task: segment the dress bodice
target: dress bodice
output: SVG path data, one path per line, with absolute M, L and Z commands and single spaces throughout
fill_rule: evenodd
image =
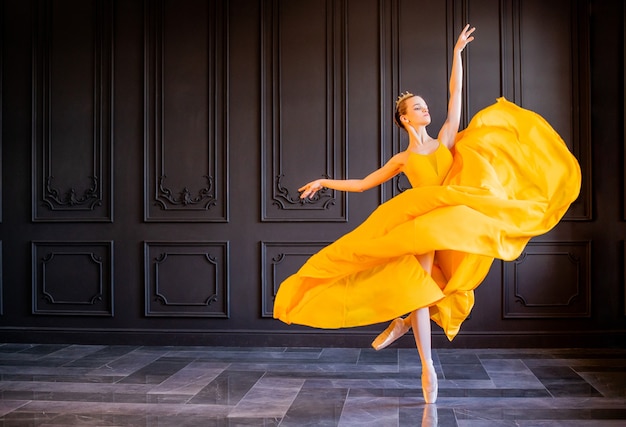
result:
M 409 151 L 408 158 L 405 164 L 403 171 L 409 180 L 412 187 L 435 185 L 440 185 L 443 181 L 449 170 L 452 164 L 453 157 L 449 149 L 440 142 L 438 148 L 430 154 L 421 154 Z

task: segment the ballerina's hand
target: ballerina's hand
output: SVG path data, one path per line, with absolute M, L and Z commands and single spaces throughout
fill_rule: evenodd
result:
M 315 193 L 323 188 L 323 186 L 321 182 L 322 180 L 321 179 L 310 182 L 298 189 L 299 192 L 302 192 L 300 196 L 301 200 L 307 197 L 311 197 L 315 195 Z
M 475 27 L 470 28 L 468 23 L 461 32 L 458 38 L 457 42 L 455 46 L 455 51 L 461 52 L 465 47 L 465 46 L 471 42 L 475 38 L 471 34 L 475 31 Z

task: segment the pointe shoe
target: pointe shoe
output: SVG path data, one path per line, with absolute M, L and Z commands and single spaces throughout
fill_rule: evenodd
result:
M 422 370 L 422 378 L 421 376 L 422 388 L 425 402 L 429 404 L 436 402 L 438 393 L 438 381 L 436 371 L 431 361 Z
M 378 335 L 371 345 L 376 350 L 380 350 L 388 346 L 396 340 L 402 336 L 409 330 L 410 326 L 406 324 L 403 318 L 395 318 L 390 324 L 382 333 Z

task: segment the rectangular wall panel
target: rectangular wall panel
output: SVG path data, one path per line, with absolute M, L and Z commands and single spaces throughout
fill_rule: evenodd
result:
M 229 242 L 152 242 L 144 242 L 145 270 L 145 315 L 152 317 L 220 317 L 227 318 L 229 314 Z
M 227 135 L 228 53 L 228 18 L 226 1 L 182 0 L 157 0 L 145 2 L 145 73 L 144 77 L 145 151 L 145 220 L 169 222 L 185 221 L 200 222 L 226 222 L 228 218 L 228 139 Z
M 518 259 L 504 264 L 503 275 L 503 318 L 549 318 L 586 317 L 590 316 L 591 296 L 590 270 L 591 266 L 591 241 L 571 242 L 535 242 L 531 241 Z
M 4 300 L 3 293 L 4 295 L 3 288 L 4 284 L 3 267 L 3 260 L 4 260 L 2 248 L 3 244 L 2 240 L 0 240 L 0 316 L 4 314 Z
M 624 115 L 623 126 L 622 139 L 623 139 L 622 143 L 626 148 L 626 23 L 623 29 L 623 33 L 624 41 L 622 45 L 624 50 L 622 59 L 623 65 L 622 70 L 624 70 L 624 81 L 622 85 L 624 95 L 622 98 L 622 111 Z M 624 179 L 622 183 L 622 193 L 626 196 L 626 150 L 624 150 L 624 154 L 622 168 L 622 175 Z M 623 198 L 624 205 L 622 208 L 622 219 L 626 220 L 626 197 Z M 624 299 L 624 314 L 626 314 L 626 293 Z M 624 22 L 626 22 L 626 7 L 624 7 Z
M 583 176 L 581 194 L 565 216 L 564 220 L 591 220 L 591 182 L 590 80 L 589 63 L 589 6 L 587 0 L 558 0 L 547 2 L 540 0 L 525 0 L 523 1 L 503 2 L 504 12 L 502 16 L 504 71 L 503 95 L 520 106 L 539 113 L 553 126 L 580 162 Z
M 32 264 L 33 268 L 32 293 L 32 314 L 54 315 L 113 316 L 113 242 L 68 242 L 36 241 L 32 244 Z
M 457 38 L 464 21 L 476 28 L 475 39 L 464 50 L 463 60 L 465 80 L 463 84 L 464 99 L 468 101 L 463 106 L 463 118 L 461 127 L 465 128 L 469 120 L 480 110 L 494 103 L 498 97 L 503 96 L 503 84 L 505 77 L 503 66 L 506 62 L 503 56 L 503 48 L 507 35 L 501 31 L 502 26 L 501 22 L 504 12 L 503 8 L 510 0 L 471 0 L 463 2 L 467 4 L 464 18 L 456 21 L 455 29 L 458 33 L 453 36 Z
M 32 203 L 33 221 L 112 221 L 112 147 L 113 47 L 111 2 L 103 0 L 39 0 L 35 2 L 36 17 L 33 37 L 32 126 L 33 176 Z
M 448 64 L 455 44 L 450 35 L 457 31 L 451 11 L 453 9 L 451 0 L 432 2 L 417 2 L 410 0 L 400 0 L 391 3 L 390 18 L 391 45 L 386 60 L 390 62 L 392 79 L 391 86 L 392 97 L 382 110 L 382 114 L 393 117 L 395 102 L 399 94 L 407 91 L 422 97 L 427 104 L 432 117 L 432 122 L 428 129 L 430 135 L 436 137 L 446 118 L 450 76 Z M 391 154 L 395 154 L 406 149 L 408 142 L 408 134 L 391 123 L 393 130 Z M 410 184 L 404 174 L 398 174 L 392 181 L 390 198 L 409 188 Z M 382 151 L 386 152 L 390 150 L 385 147 Z
M 288 0 L 270 0 L 264 3 L 262 36 L 261 117 L 261 162 L 261 216 L 263 221 L 346 221 L 346 194 L 327 189 L 320 191 L 312 199 L 300 200 L 298 189 L 307 182 L 321 178 L 345 178 L 347 173 L 345 164 L 346 150 L 345 119 L 346 100 L 345 1 L 311 0 L 295 2 Z
M 346 131 L 349 138 L 347 149 L 348 178 L 356 178 L 365 176 L 382 165 L 391 157 L 390 136 L 393 129 L 392 118 L 389 106 L 394 95 L 390 93 L 384 52 L 388 50 L 388 43 L 381 28 L 382 23 L 388 14 L 385 1 L 380 0 L 347 0 L 346 13 L 347 13 L 346 58 L 348 64 L 352 63 L 362 65 L 357 67 L 346 67 L 347 92 Z M 351 212 L 361 209 L 360 204 L 373 193 L 377 196 L 370 203 L 375 206 L 381 203 L 386 186 L 379 186 L 368 191 L 365 197 L 361 195 L 348 196 L 352 204 Z M 382 152 L 386 146 L 390 151 Z M 382 100 L 387 100 L 384 107 Z
M 2 142 L 3 126 L 3 114 L 2 110 L 3 100 L 3 64 L 4 60 L 3 37 L 0 37 L 0 223 L 2 222 L 3 212 L 2 206 L 3 183 L 2 179 L 3 175 L 2 170 L 2 160 L 3 146 Z M 4 8 L 0 7 L 0 34 L 4 34 Z M 0 304 L 0 314 L 2 309 Z
M 292 274 L 296 273 L 305 262 L 314 254 L 329 244 L 329 242 L 261 242 L 262 278 L 262 308 L 262 317 L 273 317 L 273 312 L 274 300 L 281 283 Z

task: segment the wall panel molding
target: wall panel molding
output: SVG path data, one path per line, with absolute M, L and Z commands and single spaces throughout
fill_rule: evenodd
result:
M 623 59 L 622 63 L 623 77 L 623 90 L 622 105 L 623 121 L 622 146 L 626 147 L 626 6 L 623 6 L 623 22 L 625 23 L 623 26 Z M 623 183 L 622 192 L 623 206 L 622 219 L 626 221 L 626 148 L 623 152 L 623 162 L 622 166 L 623 170 Z M 626 294 L 625 292 L 624 313 L 626 316 Z
M 148 241 L 144 243 L 145 287 L 145 315 L 149 317 L 208 317 L 229 318 L 229 276 L 229 242 L 182 242 Z
M 381 40 L 382 63 L 389 67 L 389 81 L 381 89 L 381 98 L 384 102 L 381 108 L 381 121 L 391 128 L 390 138 L 384 138 L 381 142 L 385 158 L 380 160 L 383 164 L 393 155 L 406 149 L 408 135 L 394 124 L 392 119 L 397 97 L 401 92 L 408 91 L 423 97 L 429 106 L 433 119 L 430 130 L 436 134 L 445 121 L 452 53 L 458 33 L 467 17 L 467 6 L 464 0 L 449 0 L 434 2 L 417 2 L 409 0 L 396 0 L 390 2 L 385 13 L 388 24 L 384 26 L 385 34 Z M 401 173 L 382 187 L 382 200 L 386 201 L 411 187 L 405 175 Z M 463 107 L 467 107 L 467 89 L 463 93 Z M 468 69 L 463 78 L 466 82 Z
M 113 128 L 112 120 L 113 78 L 113 15 L 111 2 L 103 0 L 69 2 L 37 0 L 34 7 L 32 99 L 32 172 L 32 221 L 101 221 L 113 221 L 112 174 Z
M 4 313 L 4 296 L 3 298 L 4 293 L 3 286 L 4 282 L 3 277 L 3 260 L 4 262 L 3 252 L 2 247 L 3 249 L 3 242 L 4 241 L 0 240 L 0 315 L 1 317 Z
M 591 299 L 591 241 L 567 242 L 535 242 L 531 241 L 519 258 L 511 262 L 505 262 L 503 268 L 503 318 L 532 318 L 536 319 L 590 317 Z
M 33 241 L 32 245 L 32 313 L 42 315 L 113 316 L 113 242 L 109 241 L 71 242 Z
M 589 13 L 589 0 L 557 0 L 549 2 L 538 0 L 503 0 L 501 4 L 502 54 L 502 96 L 522 107 L 536 112 L 543 116 L 562 137 L 581 165 L 583 178 L 580 196 L 572 205 L 562 220 L 588 221 L 592 219 L 591 126 L 590 76 Z M 537 25 L 542 21 L 551 25 Z
M 144 51 L 145 62 L 144 79 L 145 198 L 144 221 L 177 222 L 185 221 L 200 222 L 228 222 L 228 216 L 228 14 L 228 1 L 166 0 L 145 1 Z
M 261 215 L 262 221 L 347 221 L 347 200 L 344 193 L 328 189 L 318 192 L 313 198 L 304 200 L 299 198 L 298 188 L 310 180 L 321 178 L 345 178 L 347 173 L 346 157 L 347 141 L 345 120 L 347 107 L 346 68 L 346 1 L 307 0 L 306 4 L 287 0 L 271 0 L 263 3 L 261 34 Z
M 3 193 L 3 179 L 2 181 L 3 174 L 2 170 L 3 144 L 2 140 L 3 130 L 3 113 L 2 109 L 3 101 L 3 69 L 4 55 L 3 41 L 4 37 L 0 37 L 0 223 L 2 223 L 3 213 L 2 205 Z M 0 6 L 0 34 L 4 34 L 4 8 Z M 0 314 L 2 314 L 1 296 L 0 298 Z
M 329 244 L 331 242 L 277 242 L 263 241 L 261 244 L 261 276 L 262 280 L 261 285 L 262 304 L 261 311 L 261 316 L 265 318 L 272 318 L 274 301 L 276 294 L 281 283 L 288 277 L 297 272 L 302 265 L 314 254 Z

